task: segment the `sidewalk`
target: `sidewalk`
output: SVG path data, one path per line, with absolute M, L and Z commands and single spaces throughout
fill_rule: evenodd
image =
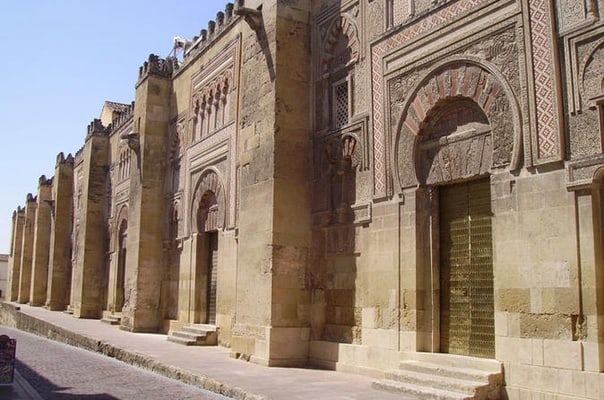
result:
M 2 313 L 6 307 L 19 307 L 22 319 L 18 328 L 81 347 L 100 352 L 133 365 L 212 391 L 237 399 L 252 400 L 306 399 L 321 400 L 402 400 L 401 396 L 373 389 L 371 385 L 372 379 L 367 377 L 339 372 L 297 368 L 288 368 L 266 367 L 230 358 L 228 349 L 220 347 L 190 347 L 168 342 L 165 335 L 134 333 L 125 332 L 114 326 L 102 323 L 98 320 L 77 319 L 68 314 L 50 311 L 42 308 L 12 303 L 4 303 Z

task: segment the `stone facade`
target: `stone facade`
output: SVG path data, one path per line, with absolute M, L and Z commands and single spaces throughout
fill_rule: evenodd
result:
M 9 269 L 9 300 L 71 310 L 77 318 L 121 317 L 121 329 L 137 332 L 170 332 L 192 323 L 216 325 L 219 345 L 230 347 L 232 356 L 271 366 L 315 365 L 384 377 L 401 362 L 429 352 L 434 362 L 464 365 L 474 357 L 500 361 L 506 382 L 501 398 L 599 399 L 604 397 L 604 171 L 603 139 L 604 123 L 604 1 L 598 0 L 248 0 L 227 5 L 199 36 L 174 47 L 184 55 L 162 59 L 152 54 L 140 69 L 133 105 L 106 102 L 100 117 L 89 126 L 84 145 L 73 157 L 59 154 L 54 178 L 41 178 L 38 196 L 28 195 L 25 207 L 15 210 Z

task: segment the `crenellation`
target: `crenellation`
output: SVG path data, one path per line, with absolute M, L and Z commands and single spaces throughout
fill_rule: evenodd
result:
M 237 0 L 237 6 L 230 2 L 225 5 L 224 12 L 219 11 L 215 20 L 208 21 L 208 28 L 201 30 L 199 36 L 194 36 L 191 42 L 187 42 L 184 51 L 184 57 L 183 64 L 178 68 L 180 69 L 193 62 L 204 49 L 210 46 L 219 39 L 220 34 L 228 29 L 236 20 L 234 12 L 235 8 L 243 6 L 243 0 Z
M 144 62 L 143 66 L 139 67 L 139 78 L 136 86 L 140 85 L 142 81 L 150 75 L 155 75 L 163 77 L 170 77 L 175 70 L 179 68 L 178 61 L 175 57 L 168 57 L 163 59 L 158 56 L 154 54 L 150 54 L 148 60 Z
M 86 140 L 89 140 L 90 137 L 93 136 L 107 135 L 107 129 L 102 123 L 100 119 L 95 119 L 88 125 L 87 130 Z

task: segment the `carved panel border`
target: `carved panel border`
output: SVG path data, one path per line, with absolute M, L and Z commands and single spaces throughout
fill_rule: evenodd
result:
M 556 35 L 554 29 L 553 12 L 550 0 L 529 0 L 529 18 L 530 42 L 532 57 L 532 71 L 534 98 L 533 102 L 535 117 L 534 125 L 536 130 L 533 146 L 534 164 L 545 164 L 550 162 L 562 160 L 564 155 L 564 142 L 562 134 L 563 128 L 561 122 L 559 104 L 559 69 L 555 44 Z

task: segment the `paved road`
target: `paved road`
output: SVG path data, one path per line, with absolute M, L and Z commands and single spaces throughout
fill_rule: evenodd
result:
M 0 334 L 5 334 L 17 339 L 17 370 L 40 395 L 43 399 L 54 400 L 111 400 L 115 399 L 134 400 L 168 399 L 173 400 L 199 399 L 204 400 L 224 400 L 228 398 L 189 385 L 157 375 L 101 355 L 53 341 L 0 325 Z

